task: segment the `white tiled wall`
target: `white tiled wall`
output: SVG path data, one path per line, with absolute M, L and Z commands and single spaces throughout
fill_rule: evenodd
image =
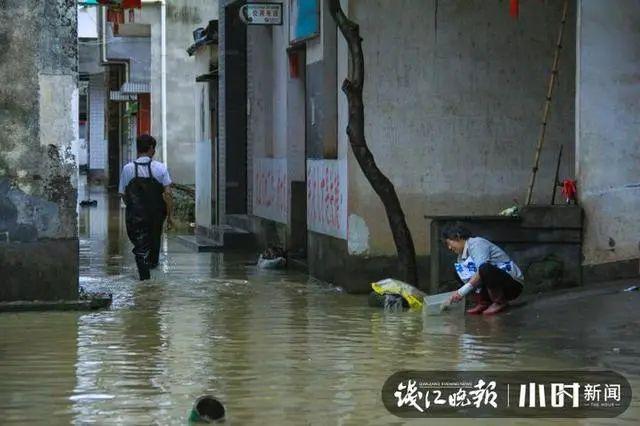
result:
M 89 89 L 89 125 L 90 169 L 106 170 L 107 166 L 107 143 L 105 135 L 105 122 L 106 94 L 104 78 L 104 74 L 98 74 L 90 76 Z

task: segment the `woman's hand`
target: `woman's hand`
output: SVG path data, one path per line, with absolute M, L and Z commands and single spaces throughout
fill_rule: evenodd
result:
M 460 295 L 457 291 L 450 296 L 449 300 L 449 304 L 461 302 L 464 296 Z

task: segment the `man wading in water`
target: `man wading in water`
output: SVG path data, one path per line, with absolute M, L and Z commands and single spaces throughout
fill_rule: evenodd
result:
M 163 225 L 166 217 L 168 230 L 173 226 L 173 202 L 170 187 L 172 182 L 167 168 L 163 163 L 151 160 L 155 153 L 156 141 L 152 136 L 144 134 L 138 137 L 136 141 L 137 147 L 137 160 L 129 163 L 123 167 L 120 179 L 119 191 L 126 205 L 126 226 L 128 236 L 134 246 L 133 252 L 141 281 L 150 279 L 150 269 L 157 267 L 159 260 L 159 255 Z

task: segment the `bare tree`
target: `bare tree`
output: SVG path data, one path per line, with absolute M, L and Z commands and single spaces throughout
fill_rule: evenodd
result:
M 349 113 L 347 133 L 352 150 L 365 176 L 383 203 L 394 240 L 398 256 L 401 279 L 416 286 L 418 281 L 415 251 L 413 240 L 405 219 L 404 213 L 394 187 L 391 182 L 378 167 L 365 139 L 364 125 L 365 121 L 363 98 L 364 70 L 364 60 L 362 46 L 362 39 L 359 32 L 359 25 L 347 18 L 342 9 L 339 0 L 330 0 L 330 10 L 332 16 L 348 44 L 349 56 L 349 65 L 348 76 L 343 83 L 342 88 L 347 97 Z

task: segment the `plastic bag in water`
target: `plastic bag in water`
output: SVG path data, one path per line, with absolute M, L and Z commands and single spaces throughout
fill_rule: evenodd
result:
M 408 307 L 408 303 L 404 300 L 402 296 L 394 294 L 385 294 L 384 297 L 384 309 L 394 311 L 400 311 L 407 307 Z
M 411 309 L 422 309 L 423 305 L 423 299 L 426 294 L 409 284 L 395 279 L 386 279 L 371 284 L 373 291 L 378 294 L 383 295 L 394 295 L 399 296 L 406 301 Z M 386 306 L 386 299 L 385 301 L 385 308 Z

